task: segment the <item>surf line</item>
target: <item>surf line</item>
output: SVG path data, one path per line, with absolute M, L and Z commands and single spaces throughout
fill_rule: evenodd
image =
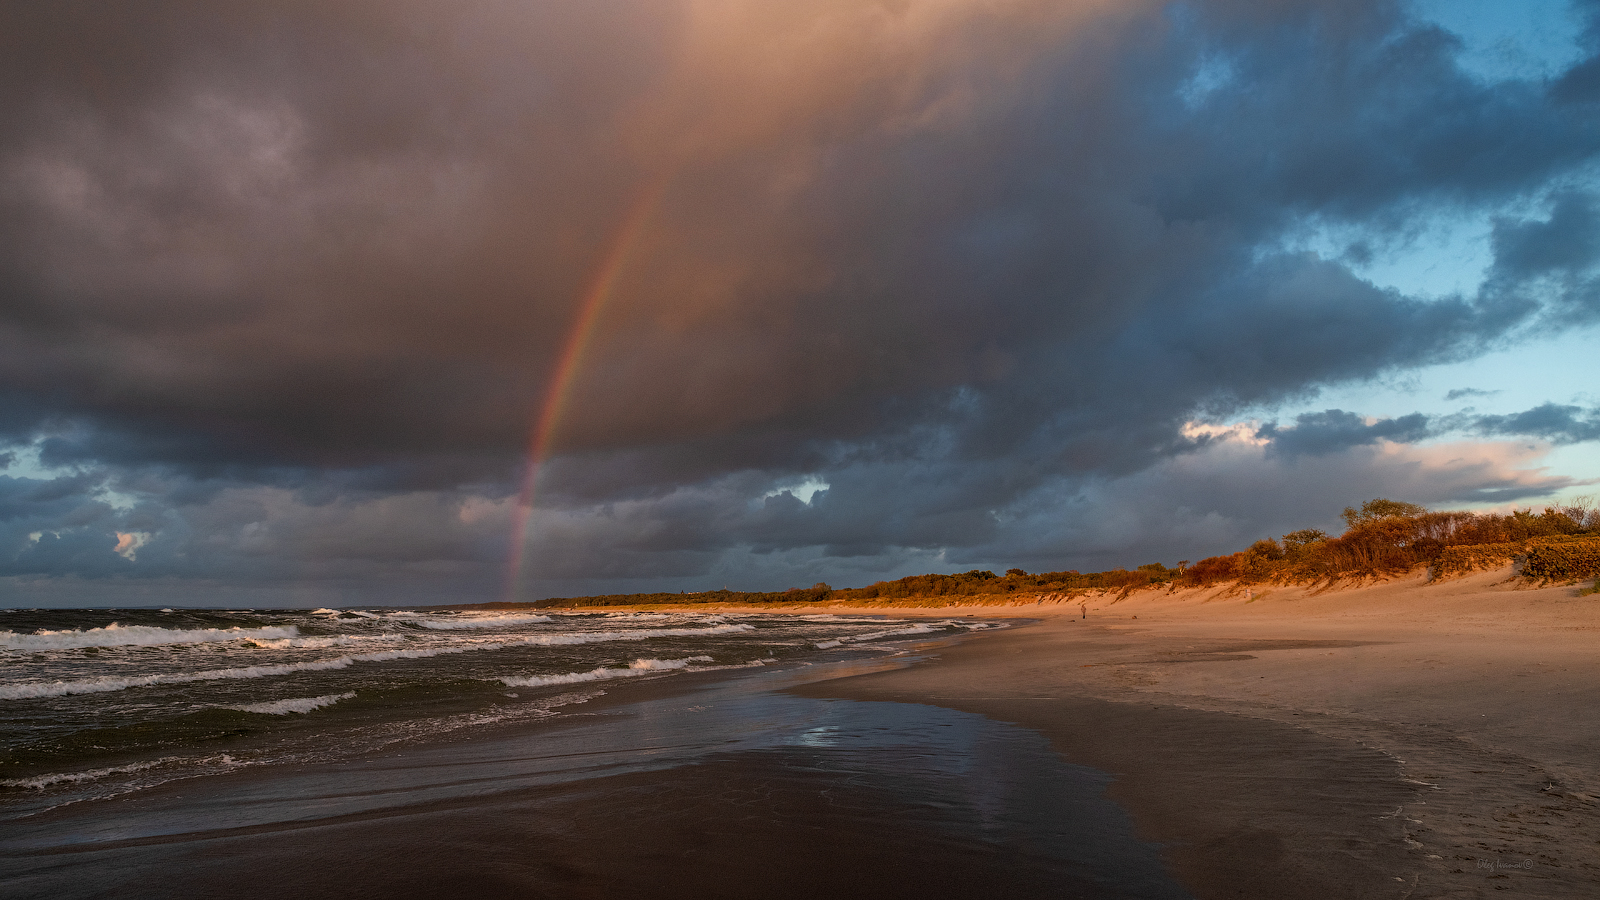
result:
M 668 182 L 667 177 L 658 177 L 641 191 L 627 212 L 610 245 L 586 288 L 566 337 L 530 438 L 526 469 L 513 515 L 512 529 L 505 583 L 506 600 L 516 600 L 527 550 L 528 527 L 532 516 L 540 473 L 558 426 L 570 401 L 573 388 L 602 313 L 657 207 Z

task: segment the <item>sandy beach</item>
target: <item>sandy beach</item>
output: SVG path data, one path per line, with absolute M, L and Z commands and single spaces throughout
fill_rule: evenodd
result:
M 1200 897 L 1591 897 L 1600 878 L 1600 652 L 1600 603 L 1571 586 L 1530 588 L 1504 569 L 1435 584 L 1420 575 L 1361 586 L 1150 591 L 1084 598 L 1083 602 L 973 608 L 968 613 L 1021 615 L 1037 620 L 1014 630 L 971 638 L 910 669 L 820 683 L 799 689 L 808 695 L 927 703 L 973 712 L 1040 731 L 1067 760 L 1112 773 L 1110 795 L 1131 810 L 1141 837 L 1160 843 L 1176 876 Z

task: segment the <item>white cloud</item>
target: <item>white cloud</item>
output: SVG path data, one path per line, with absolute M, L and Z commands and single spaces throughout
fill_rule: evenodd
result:
M 137 551 L 150 541 L 152 534 L 145 532 L 116 532 L 117 542 L 113 551 L 132 562 L 136 560 Z

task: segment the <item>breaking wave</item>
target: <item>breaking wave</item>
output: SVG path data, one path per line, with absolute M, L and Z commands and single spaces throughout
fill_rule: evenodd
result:
M 225 708 L 232 709 L 244 712 L 273 715 L 304 714 L 319 708 L 325 707 L 356 696 L 355 692 L 344 693 L 305 698 L 294 698 Z
M 277 626 L 256 628 L 202 629 L 173 629 L 151 626 L 125 626 L 113 623 L 104 627 L 80 630 L 40 631 L 34 633 L 0 632 L 0 649 L 17 650 L 50 650 L 121 646 L 149 646 L 246 640 L 271 640 L 293 638 L 300 634 L 295 626 Z
M 549 623 L 554 620 L 548 615 L 525 615 L 463 616 L 456 618 L 418 619 L 415 623 L 425 628 L 436 630 L 454 630 L 488 628 L 516 625 Z
M 836 639 L 814 642 L 813 646 L 817 649 L 832 649 L 847 643 L 856 643 L 877 640 L 889 637 L 905 636 L 932 633 L 954 623 L 937 623 L 937 626 L 921 624 L 901 628 L 841 637 Z
M 167 758 L 138 764 L 91 769 L 83 771 L 63 773 L 53 773 L 30 778 L 14 779 L 0 779 L 0 788 L 42 790 L 64 784 L 75 784 L 94 781 L 108 776 L 136 773 L 159 766 L 169 761 Z
M 933 623 L 912 625 L 905 627 L 840 637 L 836 639 L 813 642 L 812 646 L 818 649 L 831 649 L 850 643 L 868 642 L 885 638 L 934 633 L 953 627 L 958 627 L 968 631 L 975 631 L 1000 626 L 988 623 L 963 623 L 951 621 L 942 621 Z
M 409 658 L 421 658 L 488 648 L 480 645 L 436 648 L 428 650 L 394 650 L 342 656 L 327 659 L 285 664 L 251 666 L 187 673 L 164 673 L 141 676 L 92 678 L 73 681 L 39 682 L 0 686 L 0 699 L 35 699 L 77 694 L 100 693 L 153 685 L 267 677 L 302 672 L 342 669 L 359 662 L 376 662 Z
M 754 630 L 754 625 L 740 623 L 718 625 L 708 628 L 665 628 L 624 631 L 581 632 L 565 634 L 538 635 L 518 638 L 516 643 L 542 646 L 558 646 L 610 641 L 642 640 L 657 637 L 690 637 L 740 632 Z
M 326 659 L 273 665 L 260 665 L 184 673 L 162 673 L 139 676 L 111 676 L 67 681 L 0 684 L 0 700 L 36 699 L 78 694 L 101 693 L 154 685 L 268 677 L 300 672 L 342 669 L 355 664 L 421 658 L 522 645 L 563 646 L 612 641 L 633 641 L 661 637 L 698 636 L 751 630 L 753 626 L 746 624 L 727 624 L 706 628 L 648 629 L 529 636 L 506 641 L 484 641 L 420 649 L 397 649 L 345 655 Z
M 501 682 L 512 687 L 531 687 L 568 684 L 647 675 L 660 672 L 684 669 L 696 662 L 712 662 L 711 656 L 695 656 L 677 660 L 637 659 L 626 668 L 601 667 L 585 672 L 566 673 L 542 676 L 513 676 L 499 678 Z

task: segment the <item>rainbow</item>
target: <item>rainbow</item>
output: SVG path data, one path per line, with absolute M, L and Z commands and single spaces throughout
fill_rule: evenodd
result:
M 559 356 L 548 388 L 530 437 L 526 469 L 513 515 L 513 520 L 506 575 L 506 600 L 516 600 L 525 560 L 529 523 L 532 516 L 540 473 L 558 426 L 570 402 L 574 384 L 605 307 L 664 192 L 668 179 L 658 178 L 644 189 L 631 205 L 583 295 Z

